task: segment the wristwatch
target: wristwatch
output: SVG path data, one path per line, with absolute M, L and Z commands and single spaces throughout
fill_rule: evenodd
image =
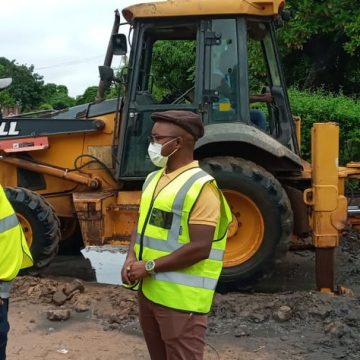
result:
M 145 266 L 145 270 L 152 276 L 156 274 L 155 269 L 155 265 L 156 265 L 154 260 L 148 260 L 147 262 L 146 260 Z

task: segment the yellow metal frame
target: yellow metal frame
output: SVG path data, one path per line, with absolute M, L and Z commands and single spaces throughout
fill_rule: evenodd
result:
M 339 184 L 344 194 L 345 185 L 345 181 L 347 178 L 360 180 L 360 162 L 351 162 L 346 165 L 346 167 L 340 167 L 339 170 Z M 349 217 L 347 222 L 353 229 L 360 230 L 360 217 L 359 215 L 355 215 Z
M 139 206 L 141 195 L 141 191 L 114 191 L 80 192 L 73 192 L 73 201 L 81 229 L 84 243 L 86 246 L 119 245 L 128 244 L 138 217 Z
M 351 178 L 358 179 L 360 180 L 360 162 L 351 162 L 347 164 L 346 167 L 339 167 L 339 177 L 347 177 Z
M 189 16 L 230 15 L 244 14 L 246 15 L 269 16 L 278 15 L 284 6 L 284 0 L 224 0 L 220 1 L 216 0 L 169 0 L 167 1 L 161 1 L 139 4 L 130 6 L 122 10 L 122 14 L 127 21 L 130 22 L 138 18 L 147 18 L 170 17 Z
M 315 265 L 316 271 L 316 280 L 318 289 L 325 292 L 332 292 L 334 287 L 334 248 L 339 245 L 341 232 L 347 224 L 351 222 L 348 218 L 348 203 L 344 194 L 346 177 L 360 178 L 360 163 L 351 163 L 344 167 L 338 167 L 339 141 L 339 126 L 335 123 L 314 123 L 312 130 L 312 161 L 310 174 L 312 181 L 312 187 L 304 191 L 304 202 L 312 208 L 312 212 L 310 218 L 310 222 L 312 230 L 313 243 L 316 249 Z
M 315 123 L 312 129 L 312 188 L 305 190 L 304 195 L 304 200 L 306 204 L 312 206 L 313 210 L 311 221 L 313 232 L 313 240 L 315 247 L 325 248 L 338 247 L 340 232 L 346 225 L 347 219 L 347 200 L 343 195 L 339 193 L 339 178 L 338 165 L 339 143 L 339 126 L 335 123 Z

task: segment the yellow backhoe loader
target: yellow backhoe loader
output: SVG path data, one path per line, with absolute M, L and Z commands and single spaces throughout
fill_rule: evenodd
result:
M 349 177 L 360 178 L 360 163 L 353 163 L 346 167 L 338 167 L 339 127 L 335 124 L 314 124 L 311 165 L 300 158 L 300 121 L 292 116 L 275 35 L 275 26 L 284 7 L 283 0 L 171 0 L 130 6 L 121 11 L 127 23 L 121 24 L 117 12 L 104 66 L 100 67 L 101 81 L 96 102 L 62 111 L 49 117 L 24 117 L 2 118 L 0 124 L 0 178 L 24 228 L 37 268 L 47 265 L 55 255 L 59 241 L 68 241 L 79 223 L 84 246 L 114 246 L 128 243 L 137 215 L 143 180 L 154 168 L 147 154 L 148 135 L 152 126 L 150 116 L 153 112 L 173 109 L 190 110 L 201 114 L 205 127 L 205 136 L 196 143 L 195 155 L 203 168 L 214 176 L 229 202 L 233 214 L 219 288 L 243 286 L 271 273 L 275 265 L 287 253 L 292 238 L 302 239 L 312 234 L 316 253 L 317 289 L 334 291 L 334 248 L 339 244 L 340 233 L 349 220 L 347 200 L 344 194 L 345 180 Z M 183 82 L 171 79 L 173 69 L 163 69 L 162 84 L 168 84 L 167 91 L 161 91 L 154 76 L 161 48 L 168 45 L 193 49 L 188 56 L 192 71 Z M 253 74 L 249 62 L 249 49 L 257 48 L 268 81 L 264 86 L 270 100 L 262 114 L 251 108 Z M 110 66 L 113 55 L 126 55 L 129 43 L 130 53 L 125 75 L 116 80 Z M 126 88 L 124 96 L 113 100 L 102 100 L 104 89 L 114 80 Z M 351 208 L 353 226 L 358 226 L 359 208 Z M 131 30 L 128 39 L 119 30 Z M 259 122 L 259 116 L 267 121 Z

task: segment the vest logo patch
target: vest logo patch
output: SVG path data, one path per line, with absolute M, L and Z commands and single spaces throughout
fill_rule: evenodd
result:
M 165 229 L 170 229 L 172 224 L 173 214 L 172 212 L 169 212 L 155 208 L 153 208 L 150 217 L 149 224 Z

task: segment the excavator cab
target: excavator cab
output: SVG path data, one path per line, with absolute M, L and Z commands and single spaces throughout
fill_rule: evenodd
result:
M 272 17 L 218 16 L 182 17 L 136 18 L 131 22 L 133 37 L 130 57 L 126 99 L 122 114 L 124 121 L 120 130 L 120 144 L 117 157 L 119 161 L 116 171 L 116 177 L 120 179 L 141 178 L 154 169 L 147 155 L 147 137 L 152 126 L 150 116 L 153 112 L 174 109 L 189 110 L 200 113 L 206 126 L 205 140 L 213 127 L 226 126 L 228 130 L 210 141 L 223 142 L 228 134 L 239 135 L 236 140 L 246 142 L 246 151 L 256 150 L 257 159 L 249 159 L 262 162 L 260 153 L 274 153 L 267 138 L 271 138 L 271 145 L 276 139 L 277 147 L 282 147 L 289 164 L 293 162 L 292 169 L 299 169 L 299 149 L 275 40 L 275 29 Z M 272 102 L 262 106 L 266 125 L 263 129 L 257 128 L 252 120 L 253 111 L 250 107 L 251 92 L 256 91 L 255 71 L 252 62 L 255 55 L 263 73 L 264 85 L 271 94 Z M 187 57 L 188 73 L 180 79 L 174 78 L 174 69 L 164 66 L 161 72 L 161 80 L 153 77 L 160 72 L 158 68 L 167 61 L 157 61 L 164 48 L 171 49 L 187 49 Z M 257 145 L 259 136 L 264 140 Z M 175 52 L 168 56 L 177 56 Z M 199 148 L 198 153 L 204 152 Z
M 285 185 L 289 177 L 301 176 L 303 168 L 295 128 L 276 44 L 275 23 L 284 3 L 278 0 L 267 3 L 255 1 L 247 2 L 226 2 L 226 6 L 217 5 L 213 0 L 204 9 L 198 0 L 192 0 L 186 3 L 169 1 L 134 5 L 123 10 L 123 14 L 131 28 L 132 35 L 125 95 L 121 112 L 121 123 L 117 135 L 114 177 L 124 185 L 124 189 L 133 189 L 136 183 L 141 184 L 147 174 L 155 169 L 147 154 L 148 136 L 152 128 L 151 113 L 168 110 L 189 110 L 201 114 L 206 134 L 196 144 L 195 157 L 203 168 L 215 177 L 231 206 L 233 217 L 230 227 L 221 282 L 225 286 L 239 284 L 243 285 L 271 272 L 273 265 L 287 252 L 294 223 L 294 215 Z M 257 126 L 254 120 L 253 95 L 266 87 L 271 102 L 260 104 L 261 109 L 256 109 L 264 119 L 264 126 Z M 298 192 L 295 200 L 303 204 L 298 216 L 306 217 L 306 208 Z M 179 64 L 174 70 L 173 63 Z

